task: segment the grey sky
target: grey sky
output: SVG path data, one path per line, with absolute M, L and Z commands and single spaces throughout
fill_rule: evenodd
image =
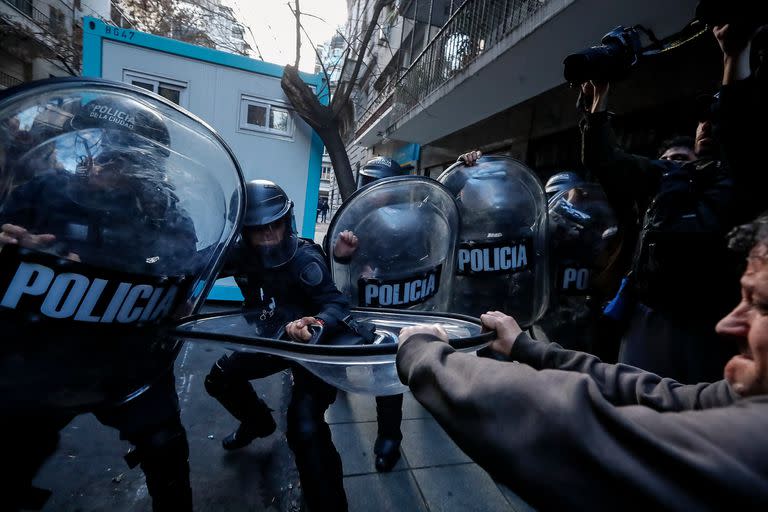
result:
M 250 27 L 253 37 L 246 29 L 246 41 L 253 46 L 254 39 L 265 61 L 283 65 L 295 62 L 295 20 L 287 4 L 287 0 L 222 0 L 226 4 L 232 6 L 239 20 Z M 329 40 L 336 28 L 344 24 L 346 20 L 346 0 L 300 0 L 301 11 L 322 18 L 322 21 L 310 16 L 302 16 L 302 24 L 314 43 L 319 44 Z M 304 35 L 302 41 L 300 70 L 314 72 L 315 53 Z M 295 0 L 290 1 L 292 7 Z M 254 57 L 257 57 L 254 49 Z

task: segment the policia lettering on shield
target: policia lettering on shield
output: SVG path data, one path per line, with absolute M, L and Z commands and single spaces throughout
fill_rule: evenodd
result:
M 11 470 L 3 479 L 0 495 L 10 510 L 40 507 L 48 493 L 30 486 L 39 467 L 56 448 L 59 430 L 80 413 L 93 412 L 101 423 L 114 427 L 135 447 L 125 458 L 131 467 L 141 464 L 155 511 L 192 509 L 186 433 L 180 421 L 178 400 L 174 385 L 173 362 L 181 342 L 164 334 L 166 322 L 194 306 L 193 290 L 203 268 L 214 268 L 215 249 L 204 256 L 197 253 L 198 239 L 194 223 L 181 201 L 194 201 L 200 190 L 170 174 L 172 141 L 168 125 L 184 125 L 186 132 L 178 137 L 193 139 L 190 161 L 204 154 L 231 158 L 211 137 L 199 142 L 210 130 L 180 111 L 127 86 L 89 79 L 70 79 L 28 84 L 0 95 L 0 245 L 0 321 L 3 325 L 0 384 L 0 437 L 10 441 L 3 456 Z M 227 236 L 224 227 L 211 245 L 223 247 Z M 234 187 L 238 185 L 236 166 L 230 161 L 229 176 Z M 222 193 L 232 197 L 233 190 L 222 186 Z
M 448 247 L 453 255 L 456 225 L 450 227 L 444 220 L 453 213 L 458 218 L 455 203 L 449 193 L 431 179 L 406 175 L 406 169 L 390 158 L 377 157 L 367 163 L 360 171 L 360 187 L 353 197 L 348 199 L 333 219 L 327 242 L 332 242 L 332 273 L 337 284 L 353 305 L 361 307 L 445 311 L 452 271 Z M 400 458 L 402 403 L 402 395 L 376 397 L 378 433 L 374 448 L 376 470 L 383 472 L 391 470 Z M 444 213 L 436 202 L 440 196 L 448 207 Z

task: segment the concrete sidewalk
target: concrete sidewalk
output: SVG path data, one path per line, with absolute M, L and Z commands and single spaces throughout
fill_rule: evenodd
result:
M 331 426 L 334 442 L 341 456 L 345 475 L 344 479 L 350 511 L 383 512 L 387 511 L 478 512 L 513 511 L 523 512 L 533 510 L 505 486 L 498 485 L 457 447 L 432 417 L 409 393 L 405 394 L 402 429 L 404 437 L 401 449 L 402 457 L 391 473 L 382 474 L 375 471 L 372 449 L 376 436 L 376 414 L 374 397 L 340 392 L 336 401 L 325 416 Z
M 372 451 L 377 429 L 374 397 L 339 392 L 337 399 L 326 415 L 332 431 L 334 442 L 342 458 L 347 495 L 351 511 L 383 512 L 388 511 L 406 511 L 457 512 L 532 511 L 530 507 L 506 487 L 496 484 L 485 471 L 475 464 L 458 448 L 426 410 L 409 393 L 405 393 L 402 430 L 404 437 L 401 449 L 402 457 L 391 473 L 382 474 L 375 471 Z M 315 241 L 321 245 L 330 223 L 316 223 Z

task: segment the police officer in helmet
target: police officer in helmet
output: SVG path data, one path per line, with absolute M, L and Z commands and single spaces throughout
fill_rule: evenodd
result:
M 386 396 L 376 397 L 378 434 L 374 447 L 376 469 L 381 472 L 386 472 L 391 470 L 400 458 L 400 446 L 402 439 L 401 429 L 403 394 Z M 376 157 L 365 164 L 358 174 L 358 188 L 361 188 L 379 179 L 404 175 L 414 166 L 402 166 L 392 159 L 385 157 Z M 347 258 L 356 251 L 358 244 L 358 236 L 351 231 L 344 231 L 339 236 L 333 247 L 333 257 L 339 259 Z M 402 249 L 404 244 L 398 244 Z
M 583 179 L 577 174 L 571 171 L 564 171 L 552 175 L 547 181 L 545 185 L 545 192 L 547 196 L 547 200 L 549 200 L 559 193 L 572 188 L 582 183 Z
M 82 106 L 78 99 L 56 110 L 41 106 L 29 132 L 37 133 L 38 140 L 6 163 L 5 174 L 18 181 L 0 204 L 0 252 L 4 252 L 3 274 L 10 266 L 8 259 L 36 257 L 40 268 L 55 274 L 60 264 L 81 283 L 93 272 L 99 272 L 102 291 L 109 283 L 109 272 L 120 271 L 123 280 L 144 279 L 145 286 L 154 279 L 167 279 L 173 268 L 193 274 L 196 235 L 193 224 L 169 186 L 161 181 L 171 139 L 163 118 L 142 103 L 127 96 L 108 95 L 95 97 Z M 10 493 L 3 492 L 3 501 L 12 510 L 38 505 L 45 494 L 29 486 L 39 467 L 57 446 L 58 432 L 78 414 L 92 411 L 101 423 L 116 428 L 135 448 L 126 458 L 131 467 L 141 464 L 155 511 L 192 509 L 186 434 L 180 418 L 172 366 L 178 344 L 148 327 L 142 331 L 110 325 L 102 315 L 96 331 L 91 308 L 88 326 L 75 320 L 58 330 L 54 320 L 46 318 L 44 309 L 30 315 L 22 311 L 22 301 L 4 302 L 0 312 L 5 344 L 0 359 L 4 367 L 17 353 L 28 354 L 31 345 L 38 351 L 5 368 L 2 389 L 3 424 L 0 433 L 9 443 L 6 457 L 12 468 L 5 480 Z M 144 390 L 127 399 L 118 390 L 138 389 L 144 384 Z M 22 389 L 23 395 L 7 391 L 11 380 Z M 100 331 L 100 345 L 93 345 L 91 338 Z M 47 131 L 36 130 L 44 115 Z M 56 390 L 47 388 L 50 380 L 56 381 Z M 107 111 L 121 115 L 105 116 L 98 113 Z M 143 380 L 156 375 L 148 387 Z
M 290 339 L 300 342 L 322 342 L 343 329 L 343 321 L 349 314 L 348 303 L 333 283 L 321 248 L 310 240 L 299 238 L 293 225 L 293 203 L 279 186 L 267 180 L 255 180 L 247 183 L 247 209 L 240 241 L 231 253 L 222 275 L 233 275 L 243 295 L 245 309 L 259 312 L 259 334 L 269 337 L 279 336 L 283 329 Z M 346 510 L 347 504 L 343 487 L 341 460 L 332 442 L 329 428 L 324 419 L 324 413 L 335 399 L 336 390 L 297 364 L 272 355 L 235 352 L 221 358 L 215 363 L 205 381 L 206 390 L 240 421 L 238 428 L 221 442 L 225 450 L 235 450 L 246 446 L 255 439 L 268 436 L 275 431 L 276 425 L 268 406 L 254 391 L 248 380 L 266 377 L 290 367 L 293 375 L 293 392 L 287 415 L 287 440 L 294 454 L 306 501 L 310 510 Z M 319 341 L 315 339 L 310 329 L 324 333 Z

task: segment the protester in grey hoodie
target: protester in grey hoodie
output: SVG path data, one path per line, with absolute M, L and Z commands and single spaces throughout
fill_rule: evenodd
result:
M 397 363 L 400 378 L 463 450 L 494 477 L 541 510 L 608 510 L 633 509 L 693 511 L 726 507 L 730 510 L 768 510 L 768 215 L 735 231 L 731 244 L 749 250 L 748 265 L 741 279 L 742 301 L 716 325 L 718 333 L 736 343 L 740 352 L 725 365 L 724 380 L 709 384 L 684 385 L 629 366 L 606 364 L 588 354 L 566 350 L 556 344 L 533 340 L 519 328 L 514 319 L 497 311 L 482 315 L 483 324 L 498 333 L 490 348 L 512 361 L 503 362 L 454 351 L 445 341 L 447 336 L 440 326 L 405 328 L 401 334 Z

